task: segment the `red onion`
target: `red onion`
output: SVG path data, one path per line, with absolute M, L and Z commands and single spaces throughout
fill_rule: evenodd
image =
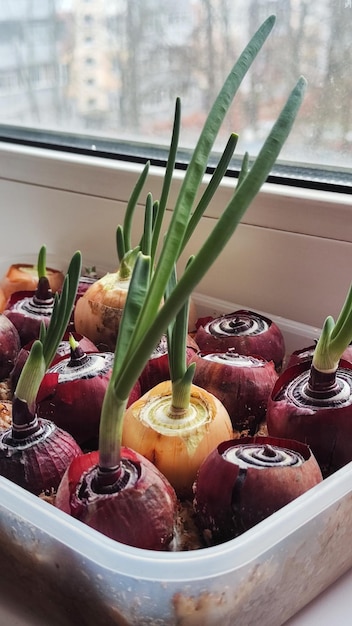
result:
M 77 341 L 81 349 L 86 352 L 98 352 L 98 349 L 88 338 L 84 337 L 78 333 L 67 331 L 64 335 L 62 341 L 59 343 L 57 351 L 51 365 L 52 365 L 65 356 L 70 355 L 70 350 L 69 335 L 72 334 L 73 338 Z M 34 339 L 20 349 L 14 364 L 10 377 L 12 390 L 14 391 L 19 377 L 25 363 L 27 359 Z
M 234 348 L 239 354 L 248 355 L 259 355 L 267 361 L 274 361 L 276 369 L 280 369 L 285 353 L 285 347 L 283 335 L 277 325 L 272 320 L 255 312 L 244 310 L 239 310 L 232 313 L 215 318 L 206 318 L 198 320 L 195 340 L 199 347 L 201 352 L 207 353 L 214 352 L 225 352 L 230 348 Z
M 177 511 L 177 500 L 174 490 L 162 474 L 144 457 L 129 449 L 123 447 L 121 451 L 121 465 L 118 469 L 115 484 L 107 489 L 105 498 L 101 488 L 101 476 L 97 481 L 98 465 L 98 453 L 94 452 L 79 457 L 70 464 L 60 484 L 55 501 L 56 506 L 77 519 L 117 541 L 140 548 L 151 550 L 168 550 L 174 537 Z M 99 483 L 99 490 L 95 490 Z
M 232 441 L 223 442 L 209 455 L 200 468 L 195 485 L 194 505 L 201 529 L 210 544 L 217 544 L 231 539 L 243 533 L 323 480 L 318 464 L 306 445 L 292 440 L 267 437 L 242 438 L 239 443 Z
M 54 310 L 47 328 L 43 325 L 39 339 L 34 341 L 18 382 L 12 399 L 12 426 L 1 433 L 0 440 L 0 474 L 37 495 L 44 491 L 55 491 L 67 466 L 74 457 L 82 453 L 75 440 L 66 432 L 58 428 L 52 422 L 38 418 L 36 411 L 36 399 L 39 387 L 48 365 L 52 361 L 69 319 L 76 294 L 77 286 L 81 268 L 81 255 L 78 251 L 72 258 L 65 279 L 62 294 L 55 299 Z
M 37 412 L 39 417 L 52 420 L 59 427 L 70 433 L 82 447 L 98 440 L 101 408 L 108 383 L 112 372 L 113 352 L 99 353 L 101 352 L 85 353 L 78 346 L 69 357 L 65 357 L 59 360 L 47 370 L 39 389 L 37 397 Z
M 39 281 L 37 290 L 34 292 L 17 292 L 13 293 L 9 300 L 4 313 L 12 322 L 18 330 L 22 346 L 39 337 L 41 322 L 48 326 L 53 309 L 54 299 L 47 277 L 42 277 Z
M 316 345 L 311 345 L 309 346 L 295 351 L 288 357 L 285 369 L 286 369 L 292 366 L 300 363 L 304 361 L 309 361 L 311 364 Z M 352 363 L 352 345 L 349 345 L 343 352 L 341 358 Z
M 32 428 L 22 428 L 18 425 L 13 424 L 12 428 L 0 433 L 0 474 L 36 495 L 46 491 L 56 490 L 65 470 L 72 459 L 83 451 L 69 434 L 55 426 L 52 422 L 45 420 L 35 420 L 31 424 Z
M 13 323 L 4 315 L 0 313 L 0 381 L 8 378 L 21 348 L 19 335 L 17 330 Z
M 319 385 L 319 373 L 313 369 L 314 387 L 311 380 L 312 370 L 311 362 L 307 360 L 285 370 L 278 379 L 269 398 L 267 412 L 267 425 L 269 434 L 273 436 L 292 438 L 306 442 L 311 448 L 320 466 L 324 476 L 329 475 L 352 460 L 352 364 L 342 359 L 337 371 L 326 377 L 322 376 Z
M 84 352 L 77 341 L 75 347 L 71 349 L 71 356 L 58 359 L 47 371 L 40 386 L 37 397 L 37 413 L 39 417 L 51 420 L 58 426 L 71 434 L 82 447 L 97 448 L 98 442 L 101 410 L 106 390 L 111 376 L 114 356 L 113 352 Z M 130 395 L 128 405 L 140 397 L 140 386 L 137 381 Z
M 167 338 L 164 334 L 153 352 L 140 377 L 141 393 L 144 394 L 161 382 L 165 381 L 170 379 L 170 372 L 168 354 Z M 197 345 L 193 338 L 189 335 L 187 336 L 186 357 L 186 362 L 190 363 L 193 357 L 199 350 Z
M 233 348 L 224 353 L 195 354 L 192 359 L 196 366 L 193 382 L 216 396 L 222 403 L 228 411 L 234 429 L 240 432 L 246 429 L 251 436 L 255 434 L 261 422 L 265 419 L 267 402 L 270 394 L 278 376 L 273 363 L 256 356 L 239 355 Z

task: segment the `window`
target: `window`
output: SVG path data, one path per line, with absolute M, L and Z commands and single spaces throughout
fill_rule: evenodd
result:
M 305 178 L 338 181 L 352 188 L 352 114 L 350 105 L 352 94 L 352 2 L 345 0 L 311 2 L 307 0 L 194 0 L 130 2 L 126 0 L 26 0 L 16 3 L 0 0 L 0 32 L 6 34 L 0 41 L 0 133 L 3 139 L 15 138 L 55 142 L 59 135 L 61 144 L 74 133 L 79 134 L 82 150 L 94 143 L 99 152 L 121 152 L 120 145 L 132 142 L 142 156 L 149 153 L 151 145 L 159 147 L 161 156 L 169 143 L 175 98 L 180 95 L 182 103 L 182 126 L 180 158 L 187 160 L 187 153 L 198 136 L 204 118 L 224 78 L 251 35 L 265 18 L 273 12 L 278 16 L 276 26 L 245 80 L 224 125 L 217 149 L 222 148 L 230 132 L 235 131 L 240 135 L 237 154 L 247 151 L 255 155 L 288 94 L 301 73 L 307 77 L 309 85 L 305 101 L 293 131 L 283 151 L 277 171 L 280 177 L 295 171 L 302 185 Z M 103 100 L 109 105 L 99 106 L 99 116 L 92 125 L 87 118 L 86 107 L 80 106 L 87 83 L 93 88 L 93 81 L 100 91 L 87 102 L 88 108 Z M 50 75 L 57 78 L 48 85 L 51 95 L 36 88 L 42 83 L 43 67 L 51 68 Z M 78 80 L 84 74 L 84 66 L 94 66 L 99 79 Z M 17 106 L 9 105 L 9 92 L 16 86 L 19 101 Z M 25 76 L 19 84 L 15 76 Z M 88 42 L 91 55 L 85 54 Z

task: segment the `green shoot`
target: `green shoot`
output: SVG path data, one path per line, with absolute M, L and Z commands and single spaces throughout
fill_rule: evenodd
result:
M 343 306 L 337 319 L 336 324 L 331 316 L 327 317 L 324 323 L 322 331 L 314 351 L 313 356 L 312 365 L 318 370 L 322 372 L 332 372 L 337 370 L 342 354 L 352 340 L 352 285 L 351 285 Z
M 47 246 L 43 245 L 40 250 L 38 256 L 37 265 L 38 279 L 43 278 L 41 277 L 46 277 L 46 247 Z
M 15 389 L 14 396 L 27 404 L 29 410 L 34 416 L 36 397 L 42 380 L 44 375 L 55 355 L 59 344 L 67 327 L 75 300 L 81 269 L 81 252 L 76 252 L 72 258 L 65 278 L 61 294 L 55 294 L 55 298 L 53 310 L 48 326 L 41 325 L 40 338 L 33 343 L 27 360 L 23 368 Z M 15 413 L 12 419 L 16 420 Z
M 290 95 L 278 119 L 249 171 L 245 161 L 244 172 L 234 194 L 204 244 L 188 264 L 182 276 L 177 282 L 171 278 L 189 226 L 192 206 L 205 170 L 208 157 L 221 123 L 240 82 L 249 66 L 271 29 L 274 19 L 268 19 L 254 37 L 245 54 L 240 57 L 240 64 L 235 65 L 236 70 L 231 72 L 208 117 L 183 182 L 155 269 L 150 280 L 151 258 L 139 252 L 132 274 L 128 296 L 121 322 L 116 348 L 113 372 L 102 409 L 100 429 L 99 464 L 102 469 L 116 468 L 120 462 L 120 446 L 123 416 L 129 394 L 161 336 L 173 321 L 187 301 L 194 289 L 212 265 L 229 240 L 248 207 L 266 180 L 289 134 L 303 99 L 306 83 L 305 78 L 300 78 Z M 167 297 L 162 304 L 163 297 L 167 291 Z
M 148 175 L 150 164 L 149 160 L 145 165 L 139 177 L 128 202 L 125 213 L 123 226 L 119 225 L 116 232 L 116 241 L 118 258 L 120 263 L 121 263 L 125 255 L 132 249 L 131 238 L 132 225 L 133 217 L 138 201 L 141 192 Z

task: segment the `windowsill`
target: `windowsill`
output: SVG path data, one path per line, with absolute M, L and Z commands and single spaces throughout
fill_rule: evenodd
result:
M 111 200 L 127 201 L 142 166 L 134 163 L 35 148 L 0 142 L 0 156 L 1 178 L 13 181 Z M 350 217 L 351 195 L 267 183 L 246 213 L 242 223 L 307 235 L 352 242 L 352 229 L 346 229 L 346 222 Z M 214 200 L 205 214 L 216 219 L 231 197 L 236 181 L 232 178 L 228 177 L 223 180 Z M 155 198 L 159 197 L 164 168 L 151 166 L 146 189 L 151 192 Z M 182 171 L 176 170 L 174 174 L 174 183 L 170 193 L 169 205 L 172 209 L 173 202 L 184 175 Z
M 352 229 L 345 226 L 351 221 L 351 195 L 272 184 L 265 184 L 246 213 L 231 239 L 199 285 L 197 293 L 218 302 L 237 302 L 246 307 L 320 328 L 327 314 L 337 317 L 351 281 L 351 257 Z M 101 158 L 0 143 L 0 178 L 3 206 L 11 208 L 3 214 L 1 268 L 4 272 L 10 258 L 36 257 L 36 252 L 44 242 L 52 259 L 66 260 L 77 247 L 82 250 L 85 266 L 96 265 L 102 271 L 109 271 L 116 266 L 115 232 L 117 224 L 122 222 L 126 205 L 142 167 L 137 164 Z M 236 179 L 225 178 L 199 224 L 182 258 L 181 264 L 202 245 L 211 230 L 213 220 L 218 217 L 232 196 Z M 144 204 L 147 191 L 156 199 L 160 197 L 164 168 L 152 166 L 140 201 Z M 171 210 L 183 176 L 183 171 L 176 170 L 167 208 Z M 143 204 L 133 223 L 133 241 L 139 241 L 143 220 Z

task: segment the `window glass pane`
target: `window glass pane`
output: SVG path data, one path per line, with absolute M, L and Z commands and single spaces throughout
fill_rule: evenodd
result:
M 182 145 L 189 148 L 197 138 L 204 119 L 224 78 L 251 35 L 268 15 L 275 13 L 277 17 L 275 29 L 251 69 L 227 118 L 217 147 L 222 148 L 230 132 L 238 132 L 240 136 L 238 151 L 248 150 L 254 156 L 300 74 L 305 74 L 309 84 L 307 95 L 294 129 L 281 157 L 289 162 L 350 170 L 352 163 L 352 118 L 351 109 L 352 85 L 352 0 L 176 0 L 0 0 L 0 124 L 93 137 L 97 146 L 100 138 L 167 145 L 170 138 L 175 98 L 180 95 L 182 103 Z

